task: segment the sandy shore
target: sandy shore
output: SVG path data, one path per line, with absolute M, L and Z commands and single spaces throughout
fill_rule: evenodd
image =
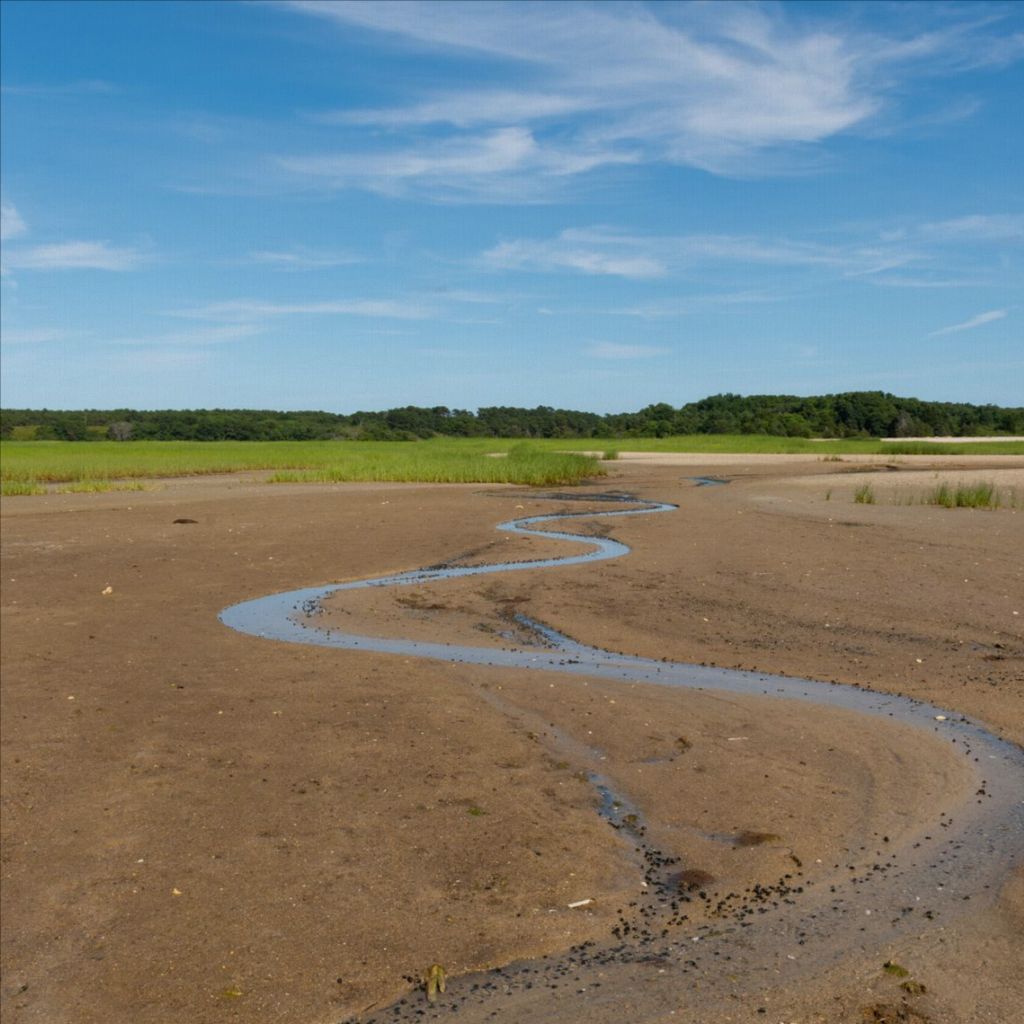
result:
M 432 961 L 456 975 L 606 937 L 639 882 L 626 840 L 596 814 L 594 791 L 581 774 L 586 748 L 603 752 L 603 769 L 642 810 L 659 845 L 730 888 L 773 883 L 798 861 L 805 878 L 823 886 L 867 840 L 909 845 L 970 783 L 962 763 L 907 727 L 875 728 L 850 715 L 591 681 L 261 642 L 226 630 L 215 617 L 225 605 L 275 591 L 448 561 L 486 561 L 558 553 L 558 543 L 495 535 L 495 522 L 553 508 L 526 489 L 376 485 L 274 487 L 232 478 L 176 481 L 150 493 L 44 496 L 3 501 L 3 1010 L 12 1021 L 334 1021 L 398 997 Z M 593 490 L 616 488 L 681 505 L 678 514 L 592 525 L 631 545 L 628 559 L 537 574 L 432 585 L 408 594 L 350 592 L 329 611 L 354 632 L 499 643 L 513 607 L 595 646 L 641 655 L 838 680 L 923 698 L 978 718 L 1017 744 L 1024 739 L 1024 511 L 978 512 L 893 503 L 900 488 L 926 488 L 945 466 L 957 480 L 980 466 L 975 459 L 902 458 L 895 470 L 788 457 L 701 457 L 692 461 L 621 460 Z M 1018 877 L 975 918 L 926 929 L 891 954 L 929 989 L 911 1000 L 880 967 L 879 950 L 852 950 L 845 964 L 764 997 L 773 1017 L 746 999 L 703 1020 L 864 1021 L 864 1007 L 909 1003 L 919 1018 L 942 1022 L 1009 1021 L 1020 1000 L 1024 886 Z M 1024 483 L 1021 459 L 985 460 L 983 476 L 1009 488 Z M 774 837 L 761 845 L 735 847 L 705 837 L 750 832 Z M 698 488 L 688 478 L 706 472 L 731 479 L 729 486 Z M 853 490 L 871 479 L 878 504 L 854 505 Z

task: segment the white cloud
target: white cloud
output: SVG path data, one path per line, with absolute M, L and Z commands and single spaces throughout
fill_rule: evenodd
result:
M 17 269 L 48 270 L 79 269 L 95 269 L 113 271 L 123 271 L 135 269 L 147 258 L 137 250 L 125 247 L 115 247 L 106 242 L 82 241 L 71 241 L 16 249 L 5 254 L 5 266 Z
M 989 323 L 1003 319 L 1008 315 L 1008 310 L 994 310 L 981 313 L 961 323 L 956 324 L 931 332 L 928 336 L 933 337 L 971 330 Z
M 609 342 L 599 342 L 591 345 L 586 349 L 586 353 L 593 358 L 608 360 L 631 360 L 647 358 L 663 354 L 668 350 L 663 348 L 634 344 L 624 344 Z
M 0 208 L 0 241 L 5 241 L 23 234 L 27 231 L 27 226 L 17 210 L 11 203 L 1 203 Z
M 882 287 L 917 289 L 987 286 L 1010 282 L 1013 269 L 1001 249 L 1018 244 L 1018 232 L 1024 231 L 1024 219 L 1014 214 L 986 214 L 920 223 L 904 222 L 895 230 L 880 231 L 875 224 L 840 225 L 830 231 L 819 229 L 806 237 L 698 233 L 674 235 L 643 235 L 602 225 L 568 228 L 551 237 L 506 239 L 479 254 L 478 263 L 490 269 L 541 272 L 573 272 L 640 280 L 670 277 L 680 282 L 698 282 L 708 291 L 699 294 L 691 285 L 671 299 L 638 298 L 636 302 L 606 312 L 652 319 L 677 317 L 704 306 L 773 301 L 783 274 L 788 274 L 795 287 L 804 288 L 813 280 L 834 279 Z M 733 267 L 746 268 L 745 288 L 731 289 L 723 276 Z M 798 280 L 793 273 L 805 271 Z
M 456 89 L 415 97 L 391 109 L 333 110 L 317 119 L 351 128 L 384 129 L 384 135 L 367 136 L 366 153 L 284 158 L 290 171 L 336 186 L 387 189 L 375 176 L 436 198 L 437 174 L 450 176 L 445 199 L 459 193 L 529 201 L 565 177 L 615 163 L 669 162 L 735 176 L 779 172 L 815 162 L 814 148 L 841 134 L 876 129 L 880 114 L 889 117 L 914 76 L 958 73 L 973 67 L 1003 63 L 1020 55 L 1020 41 L 1009 46 L 998 13 L 972 19 L 969 12 L 951 11 L 942 32 L 933 30 L 934 18 L 908 10 L 888 35 L 866 31 L 843 15 L 819 17 L 801 5 L 760 7 L 748 4 L 668 5 L 561 3 L 499 4 L 450 2 L 414 3 L 290 0 L 289 10 L 330 21 L 347 33 L 354 27 L 391 36 L 397 46 L 488 57 L 487 81 L 468 78 Z M 416 149 L 386 153 L 388 130 L 430 131 Z

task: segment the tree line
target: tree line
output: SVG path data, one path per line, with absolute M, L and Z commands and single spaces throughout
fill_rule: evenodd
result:
M 636 412 L 602 414 L 540 406 L 533 409 L 497 406 L 473 410 L 408 406 L 383 411 L 340 414 L 319 411 L 211 410 L 48 410 L 0 409 L 0 436 L 7 439 L 84 440 L 417 440 L 435 436 L 523 438 L 585 438 L 606 439 L 694 434 L 757 434 L 794 437 L 842 438 L 1024 435 L 1024 408 L 923 401 L 874 391 L 815 396 L 719 394 L 677 407 L 664 403 L 650 405 Z

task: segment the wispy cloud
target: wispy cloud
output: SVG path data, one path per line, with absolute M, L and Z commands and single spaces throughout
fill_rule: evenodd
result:
M 10 250 L 4 256 L 5 267 L 16 269 L 44 270 L 93 269 L 112 271 L 125 271 L 135 269 L 147 261 L 148 257 L 138 250 L 127 247 L 118 247 L 103 241 L 69 241 Z
M 966 331 L 1006 318 L 1009 313 L 1006 309 L 983 312 L 961 323 L 956 324 L 931 332 L 928 336 L 933 337 Z
M 604 164 L 635 162 L 638 158 L 635 153 L 615 151 L 602 146 L 570 147 L 540 145 L 529 128 L 503 127 L 480 135 L 420 142 L 415 146 L 374 152 L 280 157 L 277 165 L 288 174 L 327 188 L 360 188 L 388 195 L 405 194 L 412 185 L 435 198 L 455 200 L 504 198 L 530 200 L 536 193 L 522 185 L 524 176 L 535 175 L 552 178 L 574 175 Z
M 692 262 L 726 262 L 801 267 L 826 267 L 838 270 L 847 276 L 861 276 L 872 275 L 913 262 L 918 258 L 916 254 L 893 246 L 885 247 L 868 244 L 827 244 L 782 238 L 768 239 L 746 236 L 716 235 L 695 235 L 674 240 L 679 257 Z
M 38 96 L 42 97 L 83 95 L 84 96 L 93 96 L 114 94 L 119 91 L 116 85 L 108 81 L 91 79 L 64 83 L 34 84 L 6 84 L 0 87 L 0 93 L 11 96 Z
M 172 311 L 172 315 L 205 320 L 236 322 L 256 321 L 271 318 L 302 315 L 348 315 L 372 318 L 389 318 L 414 320 L 430 318 L 431 311 L 419 305 L 391 300 L 335 300 L 315 302 L 282 303 L 243 299 L 219 302 L 189 309 Z
M 898 275 L 880 275 L 872 279 L 872 283 L 883 287 L 917 289 L 936 289 L 976 287 L 983 281 L 966 278 L 930 277 Z
M 389 108 L 331 110 L 312 118 L 355 132 L 364 127 L 362 153 L 347 136 L 344 153 L 282 156 L 280 166 L 323 187 L 353 187 L 433 198 L 490 198 L 529 201 L 545 195 L 567 178 L 608 165 L 659 162 L 697 167 L 715 174 L 750 176 L 816 166 L 819 146 L 842 134 L 875 130 L 882 114 L 891 120 L 913 77 L 953 74 L 1018 58 L 1023 48 L 1000 30 L 998 13 L 950 12 L 941 30 L 934 30 L 934 19 L 907 13 L 887 35 L 862 29 L 852 16 L 819 18 L 798 6 L 533 3 L 528 5 L 295 0 L 284 5 L 294 12 L 327 20 L 346 31 L 355 26 L 394 38 L 396 44 L 459 57 L 485 55 L 489 60 L 487 80 L 468 80 L 457 89 L 411 96 L 409 102 Z M 398 129 L 415 143 L 392 149 L 389 133 Z
M 513 300 L 515 296 L 507 293 L 503 293 L 461 288 L 438 287 L 431 293 L 439 299 L 457 303 L 474 304 L 503 304 Z
M 2 327 L 0 331 L 0 339 L 4 344 L 27 345 L 32 345 L 64 340 L 68 337 L 68 332 L 62 329 L 54 328 L 12 328 Z
M 789 239 L 719 234 L 700 234 L 676 236 L 639 236 L 604 227 L 566 229 L 554 238 L 505 241 L 482 254 L 483 264 L 494 268 L 528 270 L 564 269 L 629 278 L 656 278 L 681 269 L 721 264 L 741 264 L 771 267 L 820 268 L 848 277 L 876 275 L 914 262 L 922 257 L 903 244 L 822 243 Z
M 470 358 L 479 357 L 480 353 L 468 349 L 434 346 L 428 346 L 416 349 L 418 354 L 433 358 L 464 360 Z
M 262 327 L 256 324 L 246 323 L 198 327 L 191 330 L 132 335 L 105 340 L 106 345 L 119 347 L 172 348 L 179 346 L 186 347 L 192 346 L 201 347 L 231 342 L 254 336 L 262 332 Z
M 175 370 L 199 368 L 210 363 L 210 353 L 200 348 L 158 348 L 154 347 L 130 351 L 125 350 L 108 352 L 103 360 L 104 365 L 110 369 L 135 375 L 141 371 L 156 372 L 167 371 L 172 374 Z
M 371 125 L 392 128 L 445 124 L 464 128 L 485 125 L 506 125 L 512 122 L 531 122 L 573 114 L 587 109 L 590 105 L 585 98 L 542 92 L 504 90 L 474 91 L 444 95 L 404 108 L 330 111 L 313 115 L 313 119 L 322 123 L 342 125 Z
M 1024 242 L 1024 214 L 976 214 L 942 221 L 924 224 L 919 229 L 919 233 L 922 237 L 942 242 L 979 242 L 983 243 L 1000 242 Z
M 0 241 L 5 241 L 23 234 L 27 231 L 26 223 L 13 205 L 8 203 L 1 203 L 0 208 Z
M 647 320 L 674 319 L 707 309 L 779 302 L 783 297 L 778 291 L 772 292 L 752 290 L 717 293 L 703 293 L 665 300 L 638 303 L 632 306 L 609 309 L 608 314 L 634 317 Z
M 662 276 L 667 272 L 664 263 L 652 255 L 631 252 L 634 240 L 623 238 L 617 239 L 597 238 L 585 232 L 566 230 L 553 240 L 520 240 L 503 242 L 483 254 L 483 260 L 489 266 L 502 269 L 535 270 L 570 269 L 589 274 L 617 276 L 628 278 L 653 278 Z
M 362 258 L 350 253 L 317 251 L 304 248 L 281 250 L 262 250 L 251 252 L 248 257 L 252 262 L 277 267 L 284 270 L 298 270 L 321 269 L 354 264 L 362 262 Z
M 593 358 L 605 360 L 633 360 L 649 358 L 664 354 L 667 350 L 663 348 L 637 344 L 625 344 L 609 342 L 597 342 L 587 347 L 586 354 Z
M 87 339 L 91 348 L 98 346 L 105 348 L 122 348 L 126 347 L 149 348 L 202 347 L 232 342 L 257 335 L 263 331 L 262 325 L 251 323 L 238 324 L 221 324 L 196 326 L 185 330 L 144 333 L 97 337 L 94 332 L 85 333 L 50 327 L 10 328 L 4 327 L 0 333 L 5 344 L 22 345 L 35 345 L 79 339 Z

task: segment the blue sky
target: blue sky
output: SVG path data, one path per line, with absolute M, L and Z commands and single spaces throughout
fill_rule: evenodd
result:
M 1024 404 L 1024 103 L 1024 5 L 1011 3 L 549 4 L 319 2 L 69 3 L 4 0 L 2 16 L 2 402 L 6 407 L 247 407 L 349 411 L 406 405 L 539 405 L 620 412 L 663 400 L 676 405 L 717 392 L 806 394 L 873 389 L 939 400 Z

